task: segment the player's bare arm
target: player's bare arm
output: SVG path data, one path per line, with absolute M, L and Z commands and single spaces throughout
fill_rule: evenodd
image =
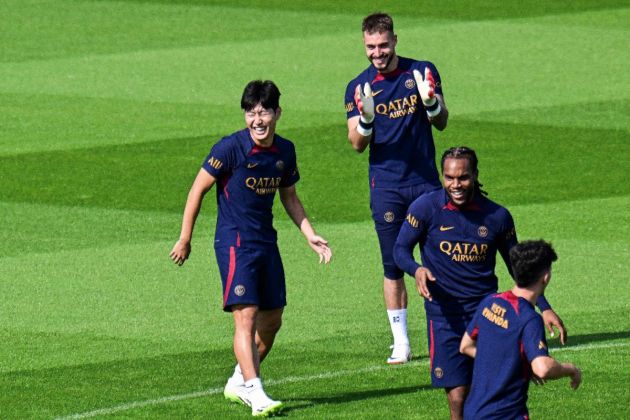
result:
M 534 359 L 531 363 L 532 371 L 535 375 L 543 380 L 559 379 L 563 377 L 571 377 L 570 387 L 574 389 L 577 389 L 581 383 L 582 377 L 581 370 L 571 363 L 560 363 L 551 357 L 547 356 L 541 356 Z
M 547 309 L 541 313 L 545 325 L 552 338 L 555 334 L 554 327 L 559 331 L 560 335 L 560 341 L 563 346 L 565 344 L 568 336 L 567 330 L 561 318 L 557 315 L 553 309 Z
M 474 359 L 476 355 L 476 341 L 471 338 L 467 331 L 465 333 L 460 344 L 460 352 Z
M 425 267 L 419 267 L 416 271 L 414 277 L 415 277 L 416 287 L 419 294 L 430 301 L 432 300 L 432 296 L 427 286 L 427 281 L 434 281 L 436 280 L 430 270 Z
M 361 134 L 356 130 L 359 124 L 360 116 L 355 116 L 348 119 L 348 139 L 354 150 L 361 154 L 366 149 L 369 144 L 372 134 L 365 136 Z
M 175 244 L 170 252 L 169 257 L 177 264 L 181 266 L 189 257 L 191 250 L 191 240 L 194 228 L 195 222 L 199 213 L 204 196 L 212 187 L 216 181 L 215 177 L 209 174 L 203 167 L 198 173 L 189 192 L 185 207 L 179 240 Z
M 432 117 L 428 117 L 430 122 L 434 127 L 440 131 L 444 130 L 446 128 L 449 114 L 443 96 L 439 94 L 434 95 L 440 105 L 440 112 L 436 115 Z
M 288 215 L 298 227 L 307 240 L 309 245 L 319 256 L 319 263 L 329 263 L 332 257 L 332 252 L 328 245 L 328 241 L 316 234 L 306 215 L 304 208 L 298 196 L 294 185 L 288 187 L 279 189 L 280 197 L 282 203 Z
M 370 83 L 366 83 L 362 86 L 358 84 L 355 89 L 354 101 L 361 115 L 353 117 L 348 120 L 348 130 L 349 128 L 348 138 L 354 149 L 359 153 L 363 152 L 369 143 L 372 136 L 375 116 L 375 107 Z

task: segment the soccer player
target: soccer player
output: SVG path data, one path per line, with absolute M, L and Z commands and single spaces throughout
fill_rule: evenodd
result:
M 440 188 L 439 177 L 435 163 L 435 152 L 432 127 L 442 130 L 446 127 L 448 115 L 442 92 L 440 75 L 433 63 L 397 56 L 396 51 L 397 39 L 392 18 L 388 14 L 378 13 L 365 17 L 362 25 L 364 48 L 371 65 L 347 84 L 345 96 L 349 142 L 356 151 L 361 153 L 369 146 L 369 168 L 370 206 L 380 246 L 384 275 L 383 287 L 385 304 L 393 336 L 393 351 L 387 360 L 389 364 L 405 363 L 412 358 L 407 331 L 407 293 L 404 281 L 404 272 L 394 263 L 393 248 L 408 207 L 413 200 L 422 194 Z
M 465 402 L 464 419 L 529 419 L 526 403 L 531 372 L 542 381 L 570 376 L 572 389 L 577 389 L 581 382 L 581 371 L 571 363 L 560 363 L 549 356 L 542 319 L 535 311 L 534 305 L 551 280 L 551 265 L 558 258 L 550 244 L 541 240 L 522 242 L 513 247 L 509 253 L 512 266 L 512 272 L 516 285 L 509 291 L 489 296 L 481 302 L 461 342 L 460 351 L 475 359 L 470 393 Z
M 241 101 L 246 128 L 223 138 L 213 146 L 196 177 L 190 190 L 184 212 L 180 237 L 169 255 L 175 263 L 182 265 L 189 256 L 194 225 L 205 194 L 216 184 L 218 209 L 214 246 L 223 286 L 223 307 L 225 312 L 232 312 L 235 326 L 233 348 L 238 363 L 224 390 L 224 395 L 227 399 L 251 406 L 253 416 L 267 416 L 282 410 L 283 404 L 268 397 L 261 382 L 259 365 L 269 353 L 281 324 L 286 295 L 284 272 L 277 245 L 277 234 L 272 225 L 272 207 L 277 190 L 287 213 L 300 229 L 310 246 L 319 256 L 320 262 L 328 263 L 333 256 L 326 240 L 316 234 L 307 217 L 294 185 L 299 179 L 295 150 L 292 142 L 276 134 L 276 124 L 281 115 L 279 103 L 280 92 L 273 82 L 256 80 L 249 83 L 244 90 Z
M 485 197 L 478 179 L 477 158 L 474 150 L 464 147 L 455 147 L 445 151 L 441 160 L 444 188 L 421 196 L 411 204 L 395 245 L 395 256 L 397 264 L 406 272 L 415 278 L 417 290 L 425 299 L 432 386 L 446 389 L 452 419 L 461 419 L 463 406 L 472 378 L 472 359 L 459 353 L 459 345 L 466 328 L 479 304 L 485 297 L 497 291 L 498 283 L 495 271 L 497 253 L 501 254 L 510 270 L 509 250 L 518 242 L 512 217 L 506 209 Z M 537 303 L 549 330 L 553 332 L 553 325 L 559 329 L 562 343 L 566 340 L 566 331 L 560 319 L 550 307 L 544 296 L 540 296 Z M 423 265 L 414 261 L 413 250 L 419 243 Z

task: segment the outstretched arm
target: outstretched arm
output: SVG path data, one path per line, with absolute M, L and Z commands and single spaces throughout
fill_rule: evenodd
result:
M 328 246 L 328 242 L 323 238 L 316 234 L 306 215 L 304 208 L 298 196 L 294 185 L 279 189 L 281 201 L 287 213 L 293 221 L 300 229 L 307 240 L 309 245 L 320 257 L 320 263 L 327 263 L 331 260 L 332 252 Z
M 570 363 L 560 363 L 551 357 L 547 356 L 541 356 L 534 359 L 531 363 L 532 371 L 536 376 L 544 381 L 549 380 L 562 378 L 567 376 L 571 378 L 570 386 L 574 389 L 578 388 L 581 382 L 581 371 L 574 365 Z
M 209 174 L 206 170 L 202 168 L 197 175 L 189 192 L 185 207 L 179 240 L 176 242 L 169 255 L 172 260 L 177 264 L 182 266 L 189 256 L 191 251 L 191 240 L 196 220 L 201 207 L 202 201 L 204 196 L 212 187 L 216 181 L 215 177 Z

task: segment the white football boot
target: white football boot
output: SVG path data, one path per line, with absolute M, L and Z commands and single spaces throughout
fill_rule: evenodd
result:
M 391 365 L 402 364 L 409 362 L 412 358 L 411 349 L 409 345 L 397 345 L 395 346 L 393 345 L 389 347 L 393 350 L 391 356 L 387 359 L 387 363 Z

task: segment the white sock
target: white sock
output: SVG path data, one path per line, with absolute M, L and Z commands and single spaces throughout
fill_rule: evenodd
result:
M 388 308 L 387 313 L 394 340 L 394 346 L 403 345 L 409 345 L 409 341 L 407 331 L 407 309 L 399 309 L 389 310 Z
M 260 378 L 256 377 L 245 382 L 245 384 L 252 407 L 261 406 L 265 406 L 271 403 L 272 401 L 266 394 L 263 388 Z
M 235 367 L 233 374 L 230 379 L 233 383 L 237 385 L 241 385 L 245 383 L 239 363 Z

